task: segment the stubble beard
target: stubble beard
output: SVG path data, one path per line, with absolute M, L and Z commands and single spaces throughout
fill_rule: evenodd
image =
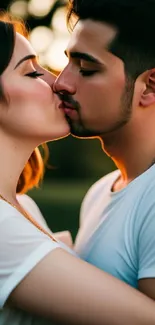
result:
M 79 118 L 78 122 L 71 120 L 68 116 L 67 119 L 70 126 L 71 134 L 71 135 L 78 138 L 91 138 L 98 137 L 104 140 L 104 138 L 118 130 L 128 123 L 132 115 L 132 105 L 134 89 L 134 82 L 127 78 L 126 77 L 126 82 L 124 90 L 121 98 L 119 111 L 120 113 L 118 120 L 116 121 L 109 127 L 106 130 L 105 126 L 104 129 L 100 131 L 89 128 L 90 129 L 86 128 L 82 120 L 82 118 L 80 112 L 80 107 L 78 111 Z

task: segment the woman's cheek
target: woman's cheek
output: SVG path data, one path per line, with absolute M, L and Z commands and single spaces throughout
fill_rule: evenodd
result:
M 6 92 L 8 96 L 10 101 L 15 100 L 15 99 L 21 102 L 23 99 L 24 103 L 28 100 L 28 101 L 31 100 L 37 102 L 38 100 L 41 101 L 43 101 L 42 100 L 46 102 L 46 100 L 52 98 L 52 91 L 49 85 L 43 84 L 42 84 L 41 80 L 39 81 L 34 83 L 30 82 L 26 82 L 23 84 L 13 84 L 8 87 L 6 87 Z

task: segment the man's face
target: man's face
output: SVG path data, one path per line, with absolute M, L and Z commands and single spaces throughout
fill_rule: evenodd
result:
M 59 93 L 62 99 L 62 103 L 61 107 L 65 112 L 70 124 L 72 134 L 80 137 L 99 136 L 112 132 L 121 127 L 128 122 L 131 114 L 132 94 L 129 83 L 126 79 L 123 61 L 109 52 L 108 47 L 116 36 L 117 31 L 109 25 L 91 20 L 84 20 L 78 22 L 73 31 L 66 53 L 69 59 L 68 64 L 58 77 L 54 86 L 54 90 Z

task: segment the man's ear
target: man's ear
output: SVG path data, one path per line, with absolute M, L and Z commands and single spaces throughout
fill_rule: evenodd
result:
M 155 68 L 150 70 L 145 74 L 145 81 L 144 79 L 145 84 L 145 88 L 142 94 L 141 93 L 140 105 L 144 107 L 147 107 L 153 105 L 151 104 L 155 104 Z

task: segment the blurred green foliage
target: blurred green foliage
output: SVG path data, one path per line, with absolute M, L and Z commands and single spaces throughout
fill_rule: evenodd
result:
M 48 145 L 50 150 L 50 158 L 49 163 L 53 166 L 53 170 L 47 169 L 46 173 L 45 178 L 67 179 L 72 179 L 79 180 L 90 179 L 90 178 L 94 181 L 99 178 L 106 174 L 115 168 L 110 158 L 105 155 L 101 147 L 101 142 L 97 139 L 93 139 L 83 140 L 79 139 L 69 136 L 69 137 L 49 143 Z
M 101 149 L 100 141 L 96 139 L 90 140 L 80 140 L 70 136 L 70 137 L 50 143 L 49 142 L 50 154 L 50 164 L 53 165 L 53 169 L 47 169 L 46 172 L 44 181 L 40 189 L 36 189 L 30 192 L 30 196 L 37 202 L 50 227 L 54 231 L 58 231 L 66 229 L 70 230 L 74 239 L 77 232 L 79 221 L 79 216 L 80 206 L 84 196 L 91 185 L 100 178 L 115 168 L 112 162 Z

